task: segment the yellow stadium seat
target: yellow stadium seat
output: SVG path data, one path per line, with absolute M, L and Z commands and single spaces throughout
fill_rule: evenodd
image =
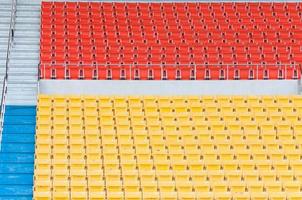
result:
M 52 195 L 53 199 L 54 199 L 69 200 L 70 198 L 70 192 L 64 191 L 54 191 L 53 193 L 53 197 Z
M 124 198 L 124 192 L 118 191 L 110 191 L 112 190 L 106 192 L 107 196 L 108 199 L 117 200 Z
M 239 193 L 233 193 L 232 196 L 233 194 L 233 199 L 236 200 L 250 200 L 250 194 L 247 192 L 241 192 Z
M 215 192 L 214 195 L 215 199 L 220 200 L 231 200 L 232 198 L 232 194 L 229 192 Z
M 300 192 L 301 190 L 301 182 L 299 181 L 290 181 L 286 182 L 283 182 L 282 184 L 285 191 L 285 192 L 292 193 Z
M 228 186 L 227 182 L 222 180 L 222 181 L 220 180 L 218 181 L 209 181 L 211 182 L 211 186 L 214 192 L 214 193 L 218 194 L 219 193 L 223 193 L 228 191 L 229 189 L 228 190 Z
M 96 192 L 89 191 L 88 196 L 89 194 L 89 199 L 94 200 L 104 200 L 106 199 L 106 195 L 105 192 L 95 191 Z
M 257 181 L 249 181 L 247 184 L 248 191 L 252 193 L 260 193 L 264 191 L 264 187 L 263 182 Z
M 34 191 L 34 193 L 33 198 L 39 200 L 46 200 L 51 199 L 51 193 L 47 191 L 46 192 Z
M 220 159 L 222 159 L 222 166 L 225 171 L 233 171 L 238 169 L 238 163 L 235 161 L 231 159 L 225 159 L 225 157 Z
M 264 185 L 266 191 L 268 191 L 270 193 L 274 193 L 281 192 L 282 190 L 282 183 L 274 181 L 267 181 Z
M 242 172 L 244 179 L 248 182 L 246 183 L 250 183 L 250 185 L 253 185 L 253 183 L 257 183 L 257 182 L 259 179 L 259 175 L 257 171 L 253 170 L 254 167 L 251 168 L 253 169 L 248 168 L 248 169 L 243 171 L 243 174 Z
M 234 183 L 238 182 L 242 180 L 242 172 L 237 170 L 224 170 L 224 173 L 227 180 L 231 183 L 235 182 Z
M 298 181 L 299 176 L 292 171 L 290 171 L 286 169 L 287 170 L 278 170 L 278 174 L 280 181 L 285 182 L 290 182 L 294 180 L 294 178 L 295 174 Z
M 290 192 L 288 193 L 287 194 L 287 199 L 290 200 L 297 200 L 302 199 L 302 192 Z
M 289 166 L 289 164 L 288 160 L 275 160 L 277 161 L 273 161 L 273 165 L 275 170 L 280 171 L 288 170 Z
M 140 97 L 54 96 L 42 95 L 38 102 L 34 180 L 34 198 L 39 199 L 116 199 L 206 199 L 258 200 L 301 199 L 302 163 L 300 159 L 302 146 L 300 142 L 302 127 L 299 114 L 302 113 L 301 97 L 285 96 L 252 96 L 248 97 L 238 96 L 192 96 L 162 97 L 152 96 Z
M 230 190 L 233 194 L 236 193 L 244 193 L 246 190 L 246 183 L 242 181 L 229 181 L 229 186 Z
M 209 180 L 213 183 L 218 182 L 223 182 L 224 180 L 224 174 L 223 170 L 217 170 L 213 171 L 208 171 L 208 176 Z
M 52 186 L 54 189 L 53 197 L 61 198 L 63 197 L 69 199 L 69 181 L 67 180 L 54 180 L 52 184 Z
M 139 192 L 140 186 L 140 184 L 138 180 L 131 180 L 129 181 L 123 180 L 123 187 L 125 192 L 132 193 L 137 192 L 135 193 Z
M 270 192 L 269 195 L 269 199 L 276 200 L 286 200 L 286 194 L 283 192 Z

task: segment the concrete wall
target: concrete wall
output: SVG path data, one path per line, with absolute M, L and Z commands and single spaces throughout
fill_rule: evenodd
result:
M 112 81 L 106 80 L 102 81 L 86 80 L 41 80 L 39 86 L 40 93 L 45 94 L 60 94 L 93 95 L 293 95 L 298 94 L 298 81 L 294 80 L 258 80 L 222 81 L 224 80 L 216 81 L 128 81 L 120 80 Z

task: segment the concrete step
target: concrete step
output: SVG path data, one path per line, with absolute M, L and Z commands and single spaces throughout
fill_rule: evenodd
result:
M 15 24 L 15 29 L 16 31 L 21 30 L 34 30 L 39 31 L 40 29 L 40 24 L 27 24 L 17 23 L 19 24 Z
M 25 11 L 27 10 L 28 12 L 29 10 L 36 11 L 40 11 L 41 7 L 40 4 L 26 4 L 28 3 L 24 4 L 19 4 L 19 3 L 18 1 L 17 10 L 22 11 L 20 10 Z
M 18 31 L 18 28 L 15 32 L 15 38 L 16 38 L 20 37 L 19 38 L 23 37 L 28 38 L 35 38 L 40 37 L 40 33 L 37 31 Z M 0 33 L 1 35 L 1 31 Z
M 7 29 L 5 30 L 0 30 L 0 37 L 5 37 L 3 38 L 8 37 L 9 33 L 9 30 Z
M 1 4 L 11 4 L 13 2 L 10 0 L 1 0 Z
M 11 5 L 1 5 L 0 10 L 0 11 L 7 12 L 8 11 L 9 13 L 11 9 Z
M 27 73 L 31 73 L 36 72 L 38 71 L 37 66 L 38 65 L 13 65 L 9 64 L 9 68 L 10 72 L 15 73 L 21 72 L 24 73 L 22 72 Z
M 11 87 L 22 88 L 28 86 L 29 88 L 34 87 L 37 83 L 38 81 L 35 79 L 30 80 L 26 79 L 22 80 L 23 79 L 15 80 L 9 79 L 9 78 L 11 75 L 11 77 L 14 75 L 10 74 L 10 76 L 9 76 L 8 77 L 8 86 Z M 23 82 L 27 84 L 27 85 L 21 83 Z
M 6 101 L 6 105 L 14 105 L 15 107 L 15 105 L 19 106 L 17 105 L 24 106 L 30 106 L 35 105 L 37 104 L 37 100 L 36 98 L 34 99 L 20 99 L 22 100 L 8 98 Z M 24 198 L 27 199 L 32 199 L 30 198 Z
M 30 10 L 17 10 L 16 15 L 18 17 L 22 17 L 26 18 L 31 17 L 38 17 L 39 19 L 40 15 L 40 10 L 32 10 L 28 9 Z
M 30 96 L 29 97 L 33 94 L 31 93 L 35 93 L 36 95 L 37 91 L 36 92 L 37 87 L 36 86 L 31 88 L 25 87 L 21 88 L 17 88 L 9 87 L 8 85 L 8 94 L 17 94 L 15 95 L 16 100 L 17 98 L 18 100 L 19 96 Z M 19 95 L 17 93 L 21 94 Z
M 38 80 L 38 78 L 37 74 L 23 73 L 13 73 L 9 71 L 8 82 L 11 83 L 15 83 L 24 82 L 24 81 L 28 83 L 33 83 Z
M 6 60 L 0 60 L 0 68 L 4 65 L 6 64 Z
M 38 54 L 40 53 L 39 49 L 39 45 L 15 45 L 13 49 L 12 48 L 12 52 L 27 52 L 38 53 Z M 0 48 L 1 50 L 1 46 L 0 44 Z
M 35 24 L 39 24 L 40 22 L 40 18 L 34 17 L 29 17 L 25 18 L 21 17 L 23 18 L 16 18 L 16 23 L 20 23 Z
M 38 64 L 30 63 L 31 64 L 27 63 L 15 63 L 11 62 L 14 60 L 10 60 L 9 65 L 10 69 L 20 68 L 25 69 L 32 68 L 30 69 L 34 69 L 38 70 L 37 69 Z
M 1 23 L 0 26 L 0 31 L 8 30 L 10 26 L 10 24 L 8 23 Z
M 0 43 L 0 51 L 5 51 L 6 53 L 7 49 L 7 44 Z
M 7 44 L 8 40 L 8 36 L 4 37 L 0 37 L 0 44 Z
M 10 54 L 8 77 L 8 87 L 7 104 L 22 105 L 35 105 L 37 96 L 38 76 L 38 68 L 40 53 L 39 54 L 40 44 L 40 1 L 30 0 L 18 0 L 17 10 L 16 14 L 15 35 Z M 1 69 L 0 71 L 0 78 L 1 76 Z
M 10 61 L 10 65 L 23 65 L 21 64 L 25 65 L 38 66 L 39 62 L 39 59 L 33 60 L 23 60 L 11 59 Z
M 10 21 L 10 16 L 1 16 L 0 19 L 0 23 L 9 23 Z
M 33 44 L 36 45 L 38 44 L 39 46 L 40 42 L 40 38 L 25 38 L 15 37 L 14 39 L 14 43 L 17 44 L 29 45 Z
M 10 10 L 0 10 L 0 14 L 1 18 L 3 16 L 10 16 L 11 14 Z
M 10 59 L 25 60 L 39 60 L 39 54 L 35 53 L 28 52 L 24 52 L 22 53 L 13 53 L 10 55 Z

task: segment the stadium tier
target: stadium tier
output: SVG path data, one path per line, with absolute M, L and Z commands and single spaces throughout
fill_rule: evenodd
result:
M 302 96 L 201 96 L 180 96 L 170 97 L 148 96 L 141 97 L 79 96 L 51 96 L 41 95 L 38 100 L 34 182 L 34 199 L 164 199 L 255 200 L 267 199 L 274 200 L 280 199 L 295 200 L 301 199 L 302 165 L 301 157 L 302 145 Z
M 42 2 L 41 27 L 40 77 L 44 79 L 115 79 L 152 80 L 181 80 L 256 79 L 299 79 L 301 70 L 300 65 L 302 61 L 301 53 L 302 27 L 301 16 L 301 3 L 175 3 L 116 3 L 60 2 Z

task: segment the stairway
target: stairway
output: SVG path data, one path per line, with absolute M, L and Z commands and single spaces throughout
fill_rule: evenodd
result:
M 5 72 L 6 57 L 7 51 L 7 47 L 8 41 L 9 29 L 11 12 L 11 1 L 9 0 L 2 0 L 0 4 L 0 86 L 2 86 L 4 76 Z M 2 87 L 0 87 L 0 95 L 2 91 Z
M 9 59 L 8 82 L 8 93 L 6 101 L 8 105 L 35 105 L 38 91 L 38 75 L 39 53 L 40 48 L 39 44 L 40 38 L 40 2 L 34 1 L 27 1 L 17 0 L 17 7 L 14 40 L 10 53 Z
M 32 199 L 33 176 L 34 162 L 34 153 L 36 113 L 36 106 L 6 106 L 4 125 L 0 154 L 0 200 L 26 200 Z

